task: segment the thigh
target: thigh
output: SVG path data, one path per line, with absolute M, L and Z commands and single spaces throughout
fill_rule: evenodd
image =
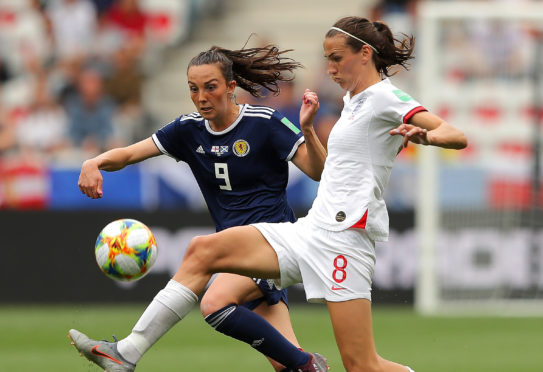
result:
M 206 316 L 216 311 L 225 306 L 233 303 L 239 305 L 262 297 L 263 295 L 260 289 L 253 279 L 235 274 L 225 273 L 220 273 L 213 281 L 206 291 L 201 301 L 201 306 L 202 314 Z
M 275 251 L 260 232 L 252 226 L 241 226 L 227 229 L 220 232 L 205 236 L 199 236 L 192 239 L 187 249 L 186 255 L 174 277 L 175 280 L 198 292 L 203 290 L 211 275 L 215 273 L 233 273 L 245 276 L 279 278 L 279 265 L 277 255 Z

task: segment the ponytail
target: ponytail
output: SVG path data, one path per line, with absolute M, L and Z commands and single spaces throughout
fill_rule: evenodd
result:
M 414 50 L 415 38 L 411 35 L 401 34 L 404 36 L 401 40 L 394 37 L 388 25 L 381 21 L 370 22 L 368 19 L 359 17 L 345 17 L 336 22 L 333 27 L 327 32 L 326 37 L 332 37 L 338 34 L 336 28 L 354 36 L 346 38 L 346 43 L 357 53 L 363 46 L 359 39 L 372 46 L 376 51 L 372 57 L 378 72 L 385 76 L 390 76 L 394 74 L 389 72 L 389 68 L 395 65 L 399 65 L 407 70 L 409 66 L 408 61 L 414 58 L 413 54 Z
M 214 46 L 208 50 L 199 54 L 190 61 L 188 68 L 195 65 L 213 64 L 218 63 L 224 76 L 227 81 L 235 80 L 238 86 L 248 92 L 255 97 L 260 97 L 262 88 L 264 88 L 278 95 L 280 89 L 277 82 L 293 80 L 294 76 L 292 74 L 296 68 L 303 67 L 300 63 L 290 58 L 281 56 L 292 50 L 285 50 L 281 51 L 274 45 L 270 44 L 263 47 L 259 47 L 236 50 L 230 50 L 216 46 Z

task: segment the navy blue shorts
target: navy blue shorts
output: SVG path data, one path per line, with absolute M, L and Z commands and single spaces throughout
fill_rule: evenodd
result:
M 282 301 L 288 306 L 288 294 L 287 289 L 278 290 L 277 288 L 272 280 L 253 278 L 254 282 L 258 285 L 263 294 L 263 297 L 247 302 L 241 305 L 251 310 L 255 309 L 258 306 L 265 301 L 269 306 L 274 305 Z

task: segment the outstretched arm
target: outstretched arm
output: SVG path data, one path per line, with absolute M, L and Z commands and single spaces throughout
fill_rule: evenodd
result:
M 306 89 L 300 111 L 300 122 L 302 131 L 306 142 L 300 146 L 292 160 L 295 165 L 307 175 L 315 181 L 319 181 L 324 165 L 327 153 L 317 136 L 313 127 L 313 122 L 316 114 L 319 108 L 318 98 L 315 92 Z
M 160 155 L 160 151 L 156 146 L 151 138 L 147 138 L 130 146 L 112 149 L 84 162 L 82 166 L 79 178 L 78 185 L 82 193 L 94 199 L 102 197 L 103 193 L 102 187 L 103 179 L 100 170 L 111 171 L 116 171 L 121 169 L 128 165 L 143 161 L 148 158 Z
M 390 135 L 400 135 L 404 136 L 403 147 L 407 147 L 409 141 L 419 144 L 436 146 L 444 148 L 455 149 L 464 149 L 467 145 L 467 141 L 466 137 L 462 132 L 439 117 L 428 112 L 419 112 L 410 119 L 407 124 L 402 124 L 396 128 L 390 131 Z

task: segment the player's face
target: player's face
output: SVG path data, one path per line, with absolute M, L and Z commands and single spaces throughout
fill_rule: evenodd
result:
M 342 35 L 335 35 L 324 40 L 324 51 L 325 57 L 328 61 L 328 73 L 332 80 L 338 84 L 344 89 L 354 94 L 358 93 L 359 88 L 364 73 L 363 62 L 364 58 L 362 49 L 356 53 L 350 46 L 346 44 L 346 37 Z
M 232 110 L 232 102 L 230 98 L 235 86 L 235 82 L 227 83 L 222 73 L 218 64 L 206 64 L 208 65 L 191 66 L 187 71 L 188 82 L 191 98 L 199 113 L 206 119 L 210 121 L 217 121 L 228 120 L 230 111 Z

